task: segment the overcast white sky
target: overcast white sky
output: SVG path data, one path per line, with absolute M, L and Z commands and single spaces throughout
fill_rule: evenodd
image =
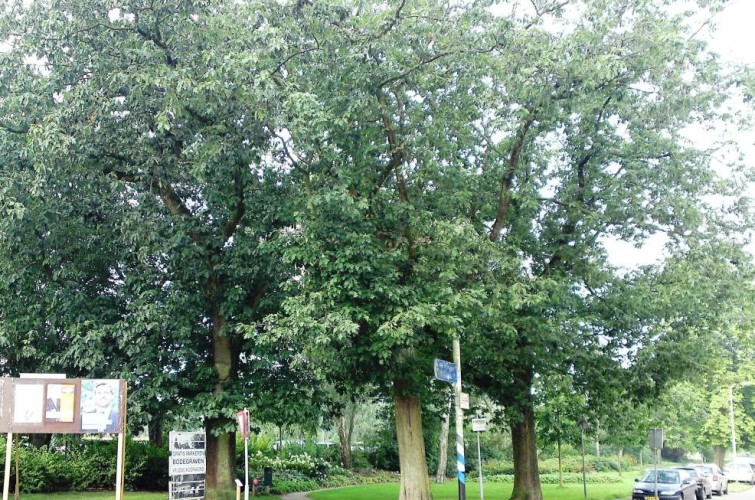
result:
M 721 54 L 731 61 L 755 64 L 755 33 L 753 26 L 755 19 L 755 0 L 734 0 L 725 10 L 714 18 L 714 22 L 717 26 L 717 30 L 712 36 L 708 33 L 712 49 Z
M 701 30 L 697 36 L 708 40 L 712 51 L 719 53 L 727 62 L 755 66 L 755 0 L 733 0 L 724 11 L 714 17 L 710 26 Z M 631 244 L 613 241 L 606 243 L 611 263 L 627 267 L 656 263 L 663 257 L 663 237 L 651 238 L 641 250 L 635 249 Z M 739 138 L 740 144 L 746 155 L 746 161 L 755 169 L 755 130 L 742 131 Z M 755 256 L 755 244 L 750 244 L 748 248 Z M 755 186 L 751 186 L 750 192 L 755 198 Z

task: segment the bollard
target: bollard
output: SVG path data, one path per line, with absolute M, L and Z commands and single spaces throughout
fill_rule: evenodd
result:
M 241 498 L 241 488 L 243 485 L 239 479 L 235 479 L 236 489 L 236 500 L 240 500 Z

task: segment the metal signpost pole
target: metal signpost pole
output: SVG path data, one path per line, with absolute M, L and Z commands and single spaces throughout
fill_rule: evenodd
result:
M 249 453 L 248 449 L 249 431 L 248 433 L 249 425 L 249 413 L 248 409 L 244 409 L 245 419 L 244 439 L 245 455 L 245 486 L 244 499 L 249 500 L 249 466 L 248 457 Z
M 479 490 L 480 500 L 484 500 L 483 481 L 482 467 L 482 463 L 480 445 L 480 433 L 487 431 L 487 421 L 483 418 L 476 418 L 472 420 L 472 428 L 473 432 L 477 433 L 478 464 L 479 478 Z
M 657 474 L 658 460 L 658 450 L 654 448 L 654 456 L 655 460 L 654 471 L 654 495 L 657 499 L 658 495 L 658 478 Z
M 583 487 L 584 494 L 584 498 L 587 499 L 587 488 L 586 475 L 585 456 L 584 439 L 585 431 L 585 426 L 581 424 L 581 445 L 582 465 Z
M 735 431 L 735 419 L 734 415 L 733 392 L 734 384 L 729 384 L 729 412 L 730 416 L 731 438 L 731 442 L 732 454 L 733 460 L 737 458 L 736 438 Z
M 244 496 L 244 500 L 249 500 L 249 476 L 248 453 L 248 441 L 250 428 L 249 415 L 249 410 L 245 408 L 245 409 L 237 412 L 237 420 L 242 437 L 244 441 L 245 459 L 245 475 Z
M 456 420 L 455 424 L 456 436 L 457 468 L 457 472 L 459 496 L 459 500 L 466 500 L 465 469 L 464 444 L 463 431 L 463 412 L 461 408 L 461 371 L 460 348 L 460 342 L 458 336 L 455 336 L 453 340 L 453 356 L 456 367 L 455 397 L 456 413 Z
M 478 476 L 479 486 L 480 500 L 484 500 L 483 485 L 482 469 L 482 465 L 480 445 L 480 432 L 477 432 L 477 440 L 478 462 Z
M 654 428 L 649 430 L 648 435 L 648 442 L 649 446 L 654 453 L 655 464 L 654 465 L 654 496 L 658 498 L 658 459 L 659 451 L 663 446 L 663 428 Z

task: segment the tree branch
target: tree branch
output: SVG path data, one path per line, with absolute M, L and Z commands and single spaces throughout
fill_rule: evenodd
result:
M 489 239 L 494 242 L 499 240 L 502 231 L 506 220 L 511 200 L 510 190 L 513 183 L 525 143 L 527 133 L 535 121 L 536 115 L 536 110 L 531 110 L 519 131 L 509 157 L 507 170 L 501 181 L 501 185 L 496 218 L 490 230 Z

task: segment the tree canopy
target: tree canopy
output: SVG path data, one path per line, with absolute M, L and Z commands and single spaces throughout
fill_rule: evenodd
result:
M 158 426 L 168 410 L 203 418 L 208 434 L 208 499 L 233 495 L 234 412 L 255 398 L 263 416 L 280 425 L 313 418 L 327 398 L 325 387 L 352 394 L 374 387 L 393 398 L 402 470 L 401 499 L 429 499 L 420 408 L 429 393 L 433 357 L 448 357 L 452 336 L 463 339 L 463 376 L 503 407 L 512 433 L 515 462 L 514 499 L 539 499 L 534 388 L 539 380 L 556 380 L 596 415 L 622 400 L 639 401 L 685 373 L 714 338 L 732 373 L 751 362 L 752 344 L 744 323 L 730 319 L 746 309 L 751 326 L 752 257 L 741 251 L 741 237 L 753 221 L 741 188 L 748 173 L 734 160 L 725 179 L 716 172 L 717 150 L 689 139 L 689 126 L 737 120 L 724 104 L 747 95 L 750 79 L 725 70 L 685 20 L 690 17 L 651 0 L 503 3 L 482 1 L 420 2 L 152 0 L 138 2 L 53 0 L 1 2 L 0 36 L 9 46 L 0 52 L 0 242 L 0 342 L 4 372 L 55 370 L 95 376 L 122 375 L 132 383 L 135 415 Z M 628 272 L 611 264 L 605 243 L 614 238 L 639 245 L 658 233 L 666 236 L 669 263 Z M 301 405 L 274 406 L 283 391 Z M 720 8 L 720 2 L 700 2 L 700 8 Z

